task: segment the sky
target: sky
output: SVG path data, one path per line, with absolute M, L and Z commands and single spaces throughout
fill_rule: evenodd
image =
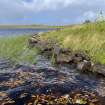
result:
M 104 14 L 105 10 L 105 0 L 0 0 L 0 24 L 40 24 L 57 25 L 73 24 L 77 24 L 89 19 L 90 20 L 94 20 L 97 16 L 98 12 L 102 10 Z

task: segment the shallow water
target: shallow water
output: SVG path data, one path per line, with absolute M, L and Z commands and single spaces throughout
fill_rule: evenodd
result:
M 77 89 L 83 90 L 81 89 L 85 90 L 84 89 L 97 92 L 100 95 L 104 97 L 105 95 L 105 77 L 103 77 L 89 73 L 88 74 L 82 73 L 78 71 L 75 69 L 74 69 L 73 65 L 58 65 L 55 67 L 56 66 L 52 66 L 51 62 L 49 61 L 45 58 L 40 56 L 37 61 L 36 68 L 39 68 L 40 71 L 42 69 L 41 73 L 43 72 L 45 74 L 45 78 L 43 82 L 47 83 L 56 84 L 56 83 L 60 84 L 67 84 L 65 85 L 66 87 L 68 83 L 69 90 L 68 88 L 68 91 L 72 91 L 74 87 L 74 91 L 75 89 L 79 90 Z M 54 70 L 55 70 L 56 73 L 52 73 L 54 72 L 50 73 L 52 72 L 47 70 L 51 70 L 49 69 Z
M 14 68 L 13 68 L 10 66 L 8 66 L 8 62 L 4 60 L 4 62 L 3 64 L 6 65 L 2 67 L 2 62 L 1 64 L 0 62 L 0 68 L 1 66 L 0 73 L 0 92 L 4 92 L 9 95 L 9 96 L 11 99 L 16 101 L 18 96 L 25 92 L 25 93 L 34 94 L 48 94 L 51 92 L 55 94 L 61 94 L 59 95 L 67 94 L 73 91 L 82 91 L 95 92 L 99 95 L 105 98 L 105 78 L 103 77 L 96 76 L 92 74 L 84 74 L 79 72 L 75 69 L 74 69 L 73 65 L 63 65 L 53 66 L 50 61 L 42 56 L 39 55 L 36 60 L 38 62 L 34 65 L 18 65 Z M 3 97 L 1 97 L 0 99 L 1 101 Z M 2 59 L 1 61 L 3 61 Z
M 30 29 L 32 28 L 25 29 L 21 28 L 23 29 L 0 29 L 0 36 L 8 36 L 21 35 L 28 35 L 41 32 L 45 32 L 53 30 L 54 29 Z

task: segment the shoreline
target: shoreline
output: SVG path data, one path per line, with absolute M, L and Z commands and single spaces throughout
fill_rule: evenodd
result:
M 101 75 L 105 77 L 105 65 L 103 64 L 98 63 L 94 63 L 88 55 L 88 54 L 85 53 L 81 51 L 73 51 L 69 49 L 60 47 L 60 45 L 53 40 L 45 40 L 45 41 L 40 38 L 42 35 L 43 37 L 43 33 L 30 37 L 32 38 L 29 38 L 28 42 L 30 47 L 34 48 L 35 46 L 38 49 L 41 54 L 45 56 L 49 59 L 50 59 L 53 64 L 65 64 L 74 65 L 76 69 L 82 72 L 87 73 L 85 72 L 89 73 L 88 72 L 92 73 L 96 75 L 99 74 L 97 75 Z
M 59 29 L 63 27 L 65 26 L 51 26 L 37 25 L 0 25 L 0 29 Z

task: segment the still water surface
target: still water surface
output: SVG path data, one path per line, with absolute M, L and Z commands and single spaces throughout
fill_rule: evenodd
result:
M 53 30 L 54 29 L 34 29 L 28 28 L 30 29 L 0 29 L 0 36 L 8 36 L 21 35 L 31 35 L 35 33 L 41 32 L 45 32 Z

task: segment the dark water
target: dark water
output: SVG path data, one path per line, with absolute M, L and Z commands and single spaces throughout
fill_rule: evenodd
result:
M 34 88 L 36 93 L 36 85 L 37 83 L 42 85 L 43 88 L 43 86 L 47 86 L 50 88 L 54 87 L 51 85 L 58 85 L 60 90 L 57 90 L 61 92 L 66 91 L 64 92 L 72 91 L 76 89 L 78 90 L 78 89 L 82 90 L 82 89 L 94 91 L 98 93 L 101 96 L 105 97 L 105 78 L 98 77 L 94 75 L 90 74 L 86 74 L 79 72 L 71 66 L 64 65 L 54 66 L 50 61 L 45 58 L 41 56 L 37 56 L 36 61 L 38 62 L 34 65 L 20 65 L 13 69 L 14 68 L 9 67 L 10 63 L 9 64 L 9 60 L 6 60 L 0 59 L 0 91 L 7 91 L 11 90 L 12 82 L 14 81 L 15 82 L 18 80 L 23 81 L 19 84 L 16 85 L 13 90 L 16 89 L 20 88 L 23 86 L 28 86 L 33 89 Z M 34 94 L 33 90 L 29 90 L 27 91 L 32 91 Z M 10 83 L 10 86 L 6 84 L 9 83 Z M 55 90 L 58 88 L 56 87 L 54 88 L 56 88 Z M 43 93 L 42 91 L 43 89 L 40 91 Z M 34 85 L 34 86 L 32 85 L 33 83 Z M 13 81 L 11 81 L 12 79 Z
M 17 103 L 13 105 L 28 105 L 21 102 L 27 102 L 25 101 L 30 99 L 30 97 L 25 97 L 24 100 L 20 98 L 19 98 L 22 94 L 26 93 L 30 96 L 32 94 L 49 94 L 51 91 L 53 94 L 60 95 L 58 94 L 62 95 L 67 94 L 76 90 L 82 91 L 86 91 L 89 93 L 94 92 L 98 93 L 99 97 L 100 95 L 102 99 L 101 100 L 105 102 L 105 78 L 100 78 L 94 75 L 88 74 L 90 75 L 84 74 L 83 74 L 79 72 L 71 66 L 63 65 L 55 66 L 47 59 L 42 56 L 38 55 L 40 56 L 37 56 L 36 61 L 37 63 L 34 65 L 18 65 L 17 67 L 13 68 L 11 68 L 9 61 L 10 60 L 0 59 L 0 92 L 7 95 L 3 96 L 0 97 L 1 103 L 5 101 L 6 97 L 8 97 L 16 102 Z M 96 105 L 105 105 L 105 104 L 93 104 Z M 4 105 L 2 104 L 0 104 L 0 105 Z M 42 104 L 45 105 L 47 104 Z
M 8 36 L 21 35 L 29 35 L 40 32 L 45 32 L 50 31 L 55 29 L 34 29 L 28 28 L 30 29 L 0 29 L 0 36 Z

